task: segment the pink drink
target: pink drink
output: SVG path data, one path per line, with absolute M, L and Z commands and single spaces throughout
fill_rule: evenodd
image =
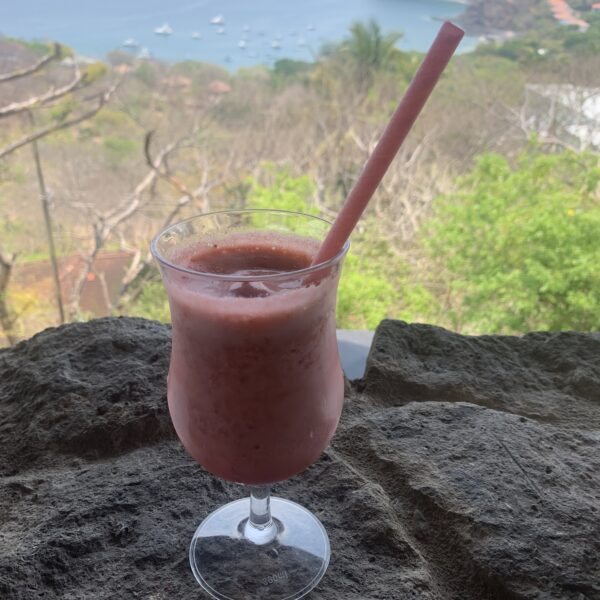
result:
M 317 459 L 329 442 L 337 426 L 343 403 L 343 379 L 336 342 L 335 313 L 336 290 L 340 267 L 339 261 L 307 276 L 293 272 L 310 266 L 318 247 L 318 241 L 307 237 L 265 231 L 237 233 L 202 240 L 172 253 L 171 263 L 199 274 L 162 268 L 170 303 L 173 331 L 173 342 L 168 384 L 169 409 L 178 436 L 192 457 L 212 473 L 227 480 L 256 485 L 284 480 L 304 470 Z M 237 276 L 259 278 L 255 280 L 235 281 Z

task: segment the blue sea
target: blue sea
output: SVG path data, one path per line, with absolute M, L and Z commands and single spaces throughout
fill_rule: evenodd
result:
M 118 48 L 137 54 L 141 52 L 167 61 L 198 60 L 219 64 L 231 69 L 263 63 L 269 64 L 279 58 L 285 57 L 311 61 L 323 44 L 341 41 L 348 33 L 349 26 L 356 21 L 374 18 L 385 32 L 400 31 L 404 33 L 399 48 L 426 51 L 440 26 L 440 20 L 457 16 L 465 8 L 461 3 L 447 0 L 196 0 L 2 0 L 0 34 L 32 40 L 56 40 L 69 45 L 80 55 L 99 58 Z M 473 47 L 473 40 L 465 40 L 462 50 Z M 164 36 L 154 32 L 161 28 L 173 32 Z M 210 24 L 217 16 L 220 24 Z M 127 39 L 129 48 L 122 46 Z

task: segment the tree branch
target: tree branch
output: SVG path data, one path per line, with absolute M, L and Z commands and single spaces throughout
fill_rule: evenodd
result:
M 77 88 L 85 78 L 77 66 L 76 66 L 74 79 L 66 85 L 57 89 L 51 88 L 46 93 L 39 96 L 35 96 L 21 102 L 15 102 L 0 108 L 0 118 L 6 117 L 12 115 L 28 110 L 38 105 L 55 100 L 64 96 Z
M 40 70 L 51 61 L 59 58 L 61 54 L 61 47 L 59 43 L 54 43 L 53 51 L 50 53 L 44 56 L 34 64 L 28 67 L 8 73 L 0 75 L 0 83 L 15 80 L 32 74 Z
M 42 138 L 54 132 L 71 127 L 93 117 L 96 113 L 97 114 L 108 101 L 120 84 L 121 80 L 119 80 L 111 87 L 100 94 L 98 105 L 92 109 L 72 119 L 68 120 L 48 126 L 30 134 L 0 149 L 0 159 L 8 155 L 22 147 L 34 141 Z
M 103 214 L 96 212 L 92 214 L 94 218 L 92 225 L 94 232 L 94 241 L 92 250 L 83 257 L 83 266 L 74 284 L 70 305 L 71 314 L 77 314 L 81 297 L 87 276 L 91 272 L 95 260 L 113 231 L 122 223 L 138 211 L 142 205 L 142 194 L 151 187 L 157 178 L 160 167 L 168 156 L 172 152 L 182 143 L 182 138 L 162 148 L 155 161 L 154 166 L 136 186 L 131 194 L 120 204 L 115 208 Z
M 0 247 L 0 326 L 6 338 L 10 345 L 14 344 L 17 340 L 13 333 L 13 320 L 7 305 L 6 292 L 9 285 L 11 275 L 16 255 L 6 255 Z

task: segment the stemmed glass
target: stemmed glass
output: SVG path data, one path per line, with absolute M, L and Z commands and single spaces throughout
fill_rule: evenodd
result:
M 172 323 L 172 351 L 168 379 L 168 404 L 173 423 L 179 438 L 191 456 L 213 475 L 249 486 L 249 498 L 234 501 L 209 514 L 195 531 L 189 553 L 192 570 L 201 587 L 215 599 L 296 600 L 313 589 L 325 573 L 331 553 L 327 533 L 316 516 L 294 502 L 270 496 L 270 486 L 296 475 L 315 462 L 329 442 L 338 424 L 343 402 L 343 378 L 336 341 L 335 304 L 340 271 L 348 246 L 331 260 L 311 267 L 311 259 L 331 225 L 318 217 L 285 211 L 248 209 L 207 213 L 167 227 L 152 242 L 152 252 L 159 265 L 170 303 Z

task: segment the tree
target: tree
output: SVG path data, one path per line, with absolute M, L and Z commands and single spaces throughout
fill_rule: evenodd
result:
M 438 295 L 442 309 L 449 315 L 455 328 L 473 332 L 508 333 L 542 330 L 573 329 L 587 331 L 600 329 L 600 247 L 597 240 L 600 227 L 600 167 L 597 154 L 566 151 L 553 155 L 545 154 L 534 147 L 521 155 L 514 166 L 500 155 L 488 154 L 480 157 L 471 173 L 459 180 L 456 191 L 438 199 L 435 206 L 435 215 L 424 229 L 423 240 L 429 256 L 442 270 L 446 289 Z
M 0 119 L 13 119 L 25 114 L 27 118 L 27 132 L 0 149 L 0 160 L 28 145 L 31 146 L 40 193 L 40 197 L 46 230 L 47 240 L 53 271 L 55 296 L 60 322 L 64 322 L 65 318 L 54 239 L 49 195 L 46 186 L 38 144 L 38 141 L 55 132 L 72 127 L 95 115 L 106 104 L 118 85 L 114 84 L 79 102 L 75 101 L 74 94 L 91 86 L 107 72 L 103 64 L 95 63 L 81 68 L 78 62 L 73 59 L 69 50 L 56 42 L 47 52 L 37 60 L 26 66 L 0 75 L 0 84 L 9 84 L 28 79 L 37 79 L 42 72 L 48 71 L 53 64 L 68 59 L 70 66 L 65 67 L 71 71 L 70 76 L 65 84 L 62 73 L 49 74 L 51 80 L 43 91 L 30 95 L 26 98 L 10 102 L 0 107 Z M 2 260 L 2 305 L 0 312 L 4 315 L 0 321 L 9 342 L 15 341 L 11 331 L 11 320 L 7 317 L 6 294 L 11 269 L 15 258 L 11 260 Z M 50 119 L 46 118 L 46 124 L 38 128 L 33 111 L 50 107 Z M 77 114 L 77 107 L 92 103 Z
M 341 46 L 342 52 L 346 52 L 352 59 L 358 80 L 368 86 L 372 81 L 373 73 L 385 69 L 391 65 L 392 59 L 397 52 L 396 45 L 402 37 L 401 33 L 395 32 L 384 35 L 376 21 L 372 19 L 366 23 L 356 22 L 350 26 L 350 36 Z

